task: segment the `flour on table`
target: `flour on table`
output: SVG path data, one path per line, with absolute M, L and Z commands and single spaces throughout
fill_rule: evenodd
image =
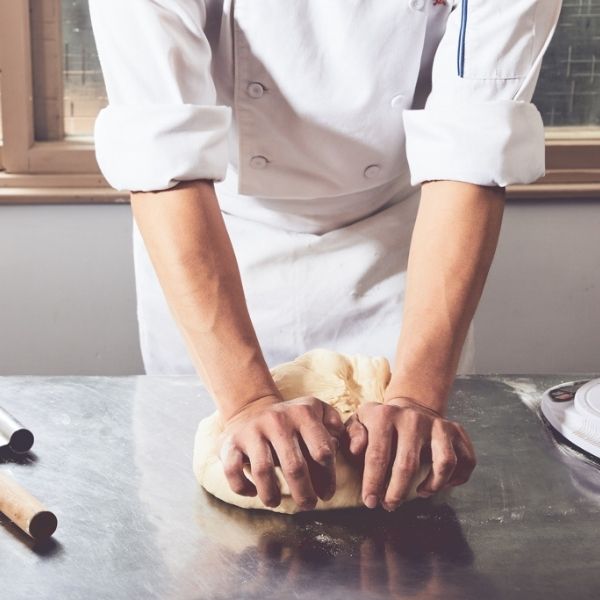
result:
M 349 355 L 318 348 L 305 353 L 292 361 L 275 366 L 271 370 L 274 380 L 284 399 L 289 400 L 302 396 L 311 395 L 335 407 L 344 421 L 364 402 L 383 402 L 383 395 L 391 376 L 389 361 L 384 357 L 372 357 L 364 355 Z M 229 486 L 218 452 L 217 441 L 222 429 L 219 413 L 216 411 L 199 423 L 195 438 L 193 469 L 198 482 L 211 494 L 227 503 L 250 509 L 262 509 L 286 513 L 295 513 L 299 510 L 292 497 L 280 467 L 275 468 L 281 491 L 281 504 L 276 507 L 266 507 L 258 497 L 247 497 L 234 493 Z M 362 476 L 361 470 L 349 462 L 341 451 L 336 454 L 336 494 L 328 501 L 318 500 L 315 510 L 358 507 L 364 506 L 361 496 Z M 421 467 L 414 481 L 407 500 L 417 498 L 416 489 L 429 473 L 429 464 Z

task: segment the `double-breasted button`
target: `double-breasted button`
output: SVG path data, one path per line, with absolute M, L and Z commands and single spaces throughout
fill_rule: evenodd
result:
M 425 5 L 425 0 L 409 0 L 409 7 L 415 10 L 421 11 L 424 9 Z
M 373 178 L 375 177 L 380 173 L 381 169 L 380 165 L 376 164 L 371 164 L 373 165 L 370 165 L 365 168 L 363 173 L 366 178 Z
M 257 82 L 250 82 L 247 87 L 247 92 L 249 96 L 256 99 L 262 97 L 265 91 L 265 87 L 261 83 Z
M 260 155 L 256 155 L 250 158 L 250 166 L 255 169 L 262 169 L 267 166 L 268 160 L 266 157 Z

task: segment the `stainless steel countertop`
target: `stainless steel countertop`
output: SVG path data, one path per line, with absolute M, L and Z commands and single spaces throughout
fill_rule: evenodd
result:
M 191 467 L 193 437 L 198 420 L 213 410 L 211 400 L 195 376 L 65 377 L 60 376 L 0 377 L 0 404 L 35 432 L 34 453 L 21 459 L 3 453 L 0 464 L 57 514 L 60 524 L 53 540 L 37 545 L 0 516 L 0 597 L 7 598 L 89 599 L 318 598 L 328 599 L 421 598 L 600 598 L 600 466 L 561 443 L 546 428 L 538 414 L 523 403 L 558 382 L 587 378 L 577 374 L 550 377 L 470 376 L 456 379 L 450 413 L 467 427 L 477 448 L 479 464 L 470 482 L 437 501 L 418 500 L 403 506 L 394 514 L 364 509 L 288 516 L 227 506 L 204 493 L 196 484 Z

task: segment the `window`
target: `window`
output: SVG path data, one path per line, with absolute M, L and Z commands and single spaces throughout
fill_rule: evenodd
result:
M 563 0 L 561 15 L 555 34 L 545 55 L 533 100 L 542 114 L 546 126 L 600 126 L 600 0 Z
M 0 103 L 5 108 L 0 113 L 0 170 L 0 198 L 15 198 L 17 187 L 26 201 L 53 197 L 78 201 L 128 201 L 128 194 L 110 189 L 98 169 L 93 149 L 93 124 L 98 111 L 108 104 L 91 28 L 87 0 L 0 0 L 0 53 L 2 57 L 0 85 Z M 542 114 L 546 125 L 547 175 L 533 184 L 508 187 L 509 196 L 564 196 L 597 194 L 600 190 L 600 0 L 563 0 L 561 18 L 550 46 L 546 53 L 533 100 Z
M 80 202 L 110 202 L 127 200 L 123 193 L 111 189 L 98 170 L 91 135 L 91 124 L 103 100 L 90 101 L 91 86 L 87 86 L 89 71 L 95 69 L 93 40 L 79 35 L 79 46 L 76 39 L 78 24 L 90 29 L 86 1 L 36 0 L 0 0 L 0 47 L 2 82 L 3 145 L 0 162 L 0 201 L 15 202 L 69 201 Z M 79 53 L 79 61 L 66 54 L 63 43 L 70 39 L 70 52 Z M 77 75 L 86 85 L 74 85 Z M 73 29 L 65 36 L 64 29 Z M 65 66 L 67 60 L 71 61 L 67 70 Z
M 63 74 L 64 99 L 63 106 L 65 136 L 72 139 L 83 138 L 92 141 L 94 120 L 99 110 L 108 104 L 100 66 L 94 43 L 93 33 L 90 24 L 89 9 L 87 0 L 62 0 L 62 22 Z

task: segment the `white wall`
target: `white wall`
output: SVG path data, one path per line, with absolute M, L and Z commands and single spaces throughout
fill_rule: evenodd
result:
M 0 374 L 130 374 L 143 372 L 137 337 L 131 239 L 131 207 L 127 205 L 78 205 L 0 206 Z
M 600 198 L 593 200 L 543 201 L 513 201 L 507 205 L 497 252 L 475 320 L 477 355 L 476 367 L 478 372 L 535 373 L 600 372 Z
M 48 206 L 0 206 L 0 375 L 21 374 L 91 374 L 114 375 L 143 373 L 143 368 L 138 344 L 131 239 L 131 214 L 129 205 L 56 205 Z M 498 251 L 475 320 L 477 372 L 505 373 L 563 373 L 600 372 L 600 199 L 595 201 L 541 202 L 512 201 L 507 204 Z

